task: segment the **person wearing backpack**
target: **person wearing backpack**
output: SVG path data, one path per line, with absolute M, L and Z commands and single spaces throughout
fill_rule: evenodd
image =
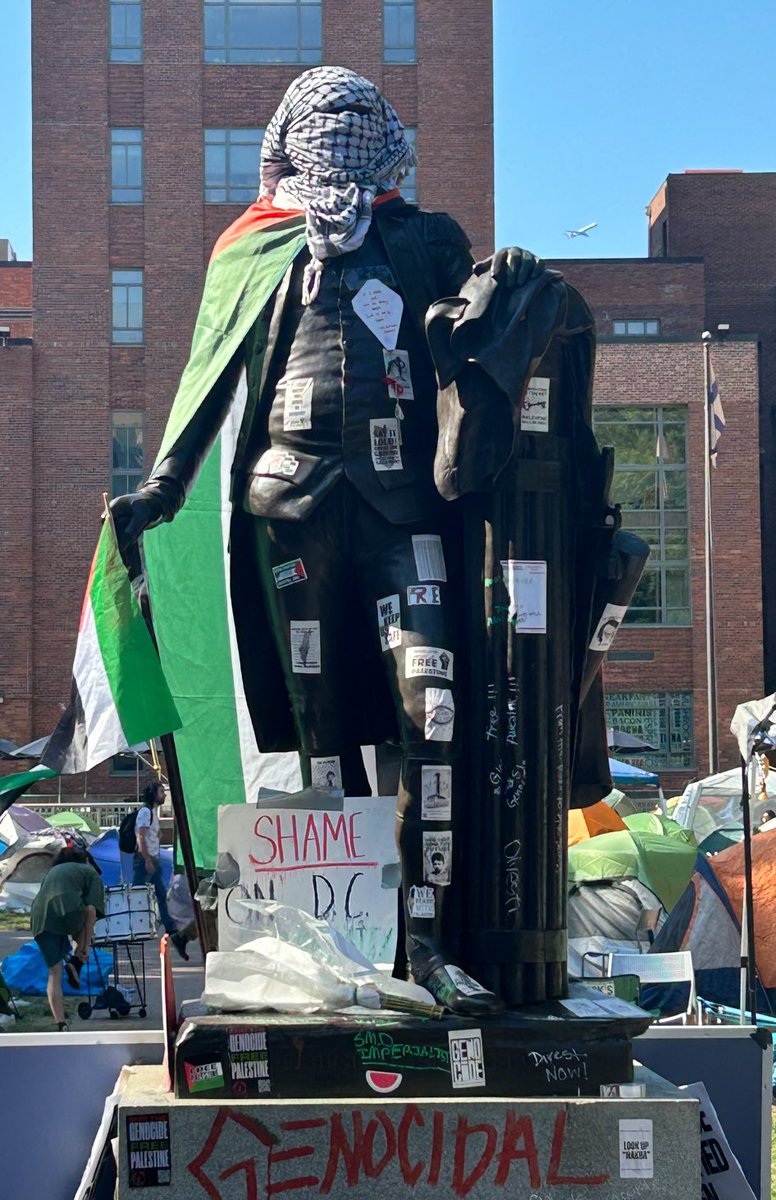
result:
M 167 905 L 166 892 L 162 878 L 160 855 L 159 820 L 158 810 L 166 797 L 163 783 L 156 781 L 147 785 L 143 794 L 143 803 L 134 815 L 134 832 L 135 844 L 133 862 L 132 886 L 153 885 L 156 897 L 161 921 L 172 943 L 183 959 L 188 960 L 189 956 L 186 952 L 186 940 L 178 930 L 170 915 Z M 121 824 L 119 839 L 120 849 L 124 849 L 122 838 L 128 850 L 130 842 L 129 820 L 125 817 Z

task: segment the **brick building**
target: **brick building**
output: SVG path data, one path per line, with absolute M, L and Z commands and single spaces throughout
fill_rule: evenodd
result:
M 615 446 L 617 465 L 613 497 L 623 505 L 623 526 L 645 537 L 652 549 L 650 561 L 624 625 L 607 659 L 605 671 L 609 724 L 644 737 L 659 750 L 634 760 L 659 770 L 666 795 L 674 793 L 690 778 L 708 773 L 708 719 L 705 629 L 704 484 L 704 370 L 700 334 L 706 327 L 706 277 L 703 259 L 646 259 L 570 260 L 554 263 L 585 296 L 595 311 L 598 339 L 594 393 L 596 432 L 601 443 Z M 735 766 L 738 754 L 728 727 L 733 710 L 741 700 L 762 694 L 762 589 L 760 559 L 760 486 L 756 452 L 759 391 L 757 334 L 739 332 L 714 341 L 711 352 L 727 423 L 712 481 L 713 489 L 718 728 L 721 766 Z
M 4 673 L 3 735 L 22 742 L 51 730 L 67 697 L 79 608 L 105 490 L 120 494 L 135 484 L 152 462 L 187 353 L 207 261 L 215 238 L 256 197 L 261 132 L 293 77 L 315 62 L 342 63 L 365 74 L 383 88 L 416 138 L 420 166 L 406 185 L 424 207 L 449 210 L 465 226 L 479 255 L 490 251 L 493 241 L 491 0 L 360 0 L 356 13 L 350 0 L 279 0 L 271 6 L 243 0 L 79 0 L 78 5 L 36 0 L 32 15 L 35 340 L 34 351 L 34 427 L 19 433 L 35 497 L 19 515 L 19 577 L 19 624 L 11 668 Z M 91 773 L 90 792 L 121 792 L 127 784 L 102 770 Z M 80 790 L 83 780 L 64 780 L 64 787 Z M 25 556 L 34 542 L 32 566 Z

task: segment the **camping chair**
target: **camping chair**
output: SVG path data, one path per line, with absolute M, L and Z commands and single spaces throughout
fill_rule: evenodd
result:
M 690 1017 L 696 1018 L 700 1024 L 700 1014 L 697 1008 L 694 967 L 690 950 L 671 953 L 652 953 L 648 954 L 628 953 L 612 953 L 607 956 L 606 973 L 610 977 L 620 975 L 637 975 L 641 984 L 663 984 L 682 983 L 689 984 L 689 997 L 685 1011 L 677 1017 L 660 1018 L 660 1023 L 669 1023 L 679 1020 L 683 1024 L 687 1024 Z

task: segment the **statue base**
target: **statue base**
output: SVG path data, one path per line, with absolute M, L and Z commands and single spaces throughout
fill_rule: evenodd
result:
M 637 1007 L 574 984 L 568 999 L 515 1010 L 485 1020 L 449 1015 L 439 1020 L 393 1013 L 355 1010 L 351 1013 L 297 1016 L 270 1013 L 213 1015 L 196 1003 L 184 1005 L 175 1050 L 175 1093 L 178 1100 L 347 1098 L 392 1094 L 404 1097 L 440 1097 L 599 1096 L 601 1085 L 630 1083 L 633 1079 L 632 1039 L 649 1027 L 651 1017 Z
M 543 1099 L 497 1100 L 461 1090 L 452 1097 L 344 1099 L 235 1101 L 209 1098 L 205 1091 L 195 1102 L 184 1102 L 165 1091 L 163 1069 L 145 1066 L 125 1069 L 118 1113 L 119 1200 L 131 1200 L 141 1188 L 144 1200 L 236 1200 L 288 1193 L 303 1197 L 329 1196 L 368 1200 L 401 1200 L 412 1197 L 469 1197 L 473 1200 L 533 1195 L 554 1200 L 577 1200 L 583 1193 L 588 1200 L 662 1200 L 699 1195 L 699 1104 L 650 1072 L 636 1068 L 636 1080 L 644 1094 L 639 1099 Z

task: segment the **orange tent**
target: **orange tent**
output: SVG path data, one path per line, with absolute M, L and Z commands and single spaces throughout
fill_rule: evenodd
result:
M 627 830 L 627 826 L 619 814 L 602 800 L 595 804 L 582 809 L 572 809 L 569 814 L 568 837 L 568 845 L 572 846 L 589 839 L 597 835 L 616 831 Z
M 769 989 L 776 988 L 776 831 L 755 834 L 752 839 L 752 861 L 756 965 L 762 984 Z M 741 842 L 714 856 L 710 862 L 729 899 L 737 920 L 741 919 L 744 891 L 744 846 Z

